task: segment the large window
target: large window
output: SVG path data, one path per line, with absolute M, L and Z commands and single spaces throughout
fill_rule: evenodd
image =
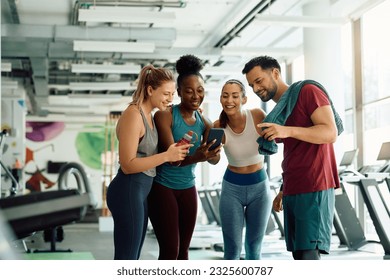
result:
M 365 14 L 362 18 L 362 41 L 363 81 L 363 111 L 364 119 L 363 123 L 364 139 L 364 165 L 378 164 L 377 159 L 378 153 L 382 143 L 390 141 L 390 55 L 389 51 L 390 47 L 390 38 L 383 33 L 386 26 L 390 26 L 390 19 L 388 16 L 390 13 L 390 1 L 386 1 Z
M 352 39 L 351 24 L 347 24 L 341 28 L 342 45 L 341 48 L 342 65 L 343 73 L 343 80 L 344 110 L 344 131 L 339 137 L 344 151 L 352 150 L 356 148 L 356 141 L 355 137 L 356 133 L 355 129 L 354 112 L 354 103 L 355 101 L 353 88 L 354 80 L 353 74 Z

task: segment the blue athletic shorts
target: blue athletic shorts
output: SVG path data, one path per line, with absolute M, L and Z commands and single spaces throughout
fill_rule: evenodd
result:
M 299 250 L 308 250 L 319 249 L 320 253 L 325 254 L 329 254 L 331 240 L 334 212 L 334 206 L 335 202 L 334 193 L 334 188 L 323 191 L 293 195 L 284 196 L 283 199 L 285 239 L 287 250 L 293 252 Z

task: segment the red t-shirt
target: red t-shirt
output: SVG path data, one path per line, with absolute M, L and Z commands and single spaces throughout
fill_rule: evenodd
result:
M 289 195 L 313 192 L 325 190 L 332 188 L 338 188 L 340 184 L 339 179 L 333 144 L 314 144 L 291 138 L 287 138 L 282 140 L 284 144 L 284 158 L 282 163 L 283 175 L 283 195 Z M 310 117 L 317 108 L 323 106 L 330 105 L 327 95 L 315 85 L 308 84 L 303 86 L 300 93 L 296 104 L 291 114 L 286 121 L 285 126 L 311 127 L 313 124 Z

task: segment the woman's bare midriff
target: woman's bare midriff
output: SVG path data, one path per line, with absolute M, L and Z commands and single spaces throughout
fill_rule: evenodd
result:
M 248 165 L 250 166 L 239 167 L 228 165 L 228 167 L 227 168 L 233 172 L 241 174 L 248 174 L 253 173 L 257 171 L 262 169 L 263 167 L 263 163 L 256 163 L 258 164 Z

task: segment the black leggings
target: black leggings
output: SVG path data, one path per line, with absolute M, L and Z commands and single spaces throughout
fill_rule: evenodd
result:
M 188 260 L 188 252 L 197 217 L 197 192 L 195 187 L 182 190 L 174 190 L 154 182 L 151 192 L 148 197 L 149 217 L 153 227 L 159 246 L 159 260 Z
M 140 256 L 141 251 L 145 237 L 148 222 L 147 207 L 147 196 L 151 188 L 153 178 L 142 173 L 131 174 L 125 175 L 120 169 L 117 174 L 109 185 L 107 193 L 107 204 L 112 214 L 114 223 L 114 245 L 115 247 L 114 260 L 138 260 Z

